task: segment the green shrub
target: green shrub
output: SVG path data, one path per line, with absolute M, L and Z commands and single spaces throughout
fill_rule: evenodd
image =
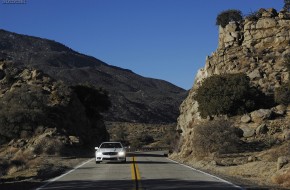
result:
M 290 84 L 288 83 L 289 84 L 284 84 L 280 87 L 276 88 L 274 93 L 275 101 L 277 104 L 281 104 L 286 105 L 290 104 Z
M 216 25 L 219 25 L 223 27 L 224 28 L 229 22 L 234 21 L 241 21 L 243 17 L 242 18 L 242 14 L 240 10 L 229 9 L 231 10 L 227 10 L 222 12 L 217 16 L 216 21 Z
M 31 88 L 26 85 L 21 85 L 23 86 L 17 88 L 10 92 L 7 92 L 2 98 L 0 102 L 0 124 L 1 122 L 0 131 L 0 135 L 6 137 L 6 141 L 9 141 L 9 139 L 17 138 L 21 136 L 21 131 L 26 131 L 31 134 L 37 126 L 41 124 L 45 125 L 51 123 L 47 121 L 46 114 L 48 110 L 46 106 L 48 97 L 42 94 L 41 90 Z
M 240 129 L 233 127 L 229 121 L 221 120 L 216 121 L 212 121 L 195 126 L 194 125 L 193 140 L 193 153 L 195 157 L 200 158 L 207 156 L 212 153 L 217 153 L 221 154 L 232 153 L 237 152 L 240 142 L 240 138 L 241 133 Z
M 106 111 L 110 108 L 111 104 L 107 91 L 103 90 L 102 88 L 98 89 L 95 88 L 91 86 L 79 85 L 75 86 L 72 87 L 72 88 L 81 102 L 84 106 L 86 110 L 86 114 L 89 116 L 94 117 L 100 117 L 99 113 L 102 112 Z
M 250 111 L 254 110 L 258 105 L 258 99 L 262 98 L 262 93 L 256 88 L 250 86 L 250 81 L 248 77 L 244 74 L 224 74 L 222 75 L 215 75 L 205 79 L 202 84 L 197 90 L 194 99 L 198 101 L 199 106 L 198 109 L 201 115 L 201 117 L 205 118 L 209 116 L 220 115 L 232 115 L 241 114 Z

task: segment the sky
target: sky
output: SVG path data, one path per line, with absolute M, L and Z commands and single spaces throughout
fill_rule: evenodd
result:
M 92 56 L 103 61 L 108 64 L 131 70 L 136 73 L 145 77 L 165 80 L 187 90 L 191 88 L 198 69 L 204 68 L 206 57 L 216 50 L 218 41 L 218 28 L 215 24 L 217 15 L 224 10 L 233 9 L 241 10 L 244 16 L 261 8 L 275 8 L 278 12 L 283 6 L 283 0 L 0 0 L 0 28 L 9 31 L 53 40 L 61 43 L 81 53 Z

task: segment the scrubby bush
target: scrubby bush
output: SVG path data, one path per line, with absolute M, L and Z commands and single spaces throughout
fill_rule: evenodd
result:
M 222 12 L 217 16 L 216 21 L 216 25 L 219 25 L 223 27 L 224 28 L 229 22 L 234 21 L 241 21 L 243 17 L 242 18 L 242 14 L 240 10 L 229 9 L 231 10 L 227 10 Z
M 93 117 L 100 117 L 99 113 L 102 112 L 106 111 L 110 108 L 111 104 L 107 91 L 103 90 L 102 88 L 98 89 L 95 88 L 91 86 L 81 85 L 76 85 L 78 86 L 73 86 L 72 88 L 77 95 L 79 99 L 84 106 L 86 110 L 87 115 Z
M 63 153 L 64 145 L 59 139 L 52 138 L 46 137 L 42 139 L 39 142 L 34 145 L 33 153 L 40 155 L 40 154 L 55 155 L 61 155 Z
M 112 141 L 118 141 L 122 142 L 123 145 L 127 146 L 129 143 L 127 136 L 128 138 L 128 133 L 126 131 L 123 127 L 120 126 L 116 128 L 112 137 L 111 138 Z
M 274 95 L 275 101 L 276 103 L 281 104 L 287 105 L 290 104 L 290 81 L 288 81 L 288 82 L 275 89 Z M 284 57 L 285 59 L 285 60 L 284 64 L 288 71 L 288 75 L 290 76 L 290 54 L 288 54 Z
M 7 159 L 0 159 L 0 176 L 14 173 L 14 172 L 19 171 L 25 169 L 26 169 L 26 163 L 24 158 L 17 158 L 9 159 L 5 158 Z
M 245 18 L 251 21 L 256 21 L 260 18 L 262 17 L 262 13 L 259 11 L 254 11 L 256 12 L 252 12 L 248 14 Z
M 62 155 L 62 154 L 64 147 L 63 143 L 58 139 L 50 139 L 50 140 L 47 144 L 46 146 L 45 153 L 49 155 Z
M 142 147 L 144 145 L 136 138 L 135 138 L 131 140 L 130 143 L 130 147 L 133 149 L 137 149 Z
M 244 74 L 224 74 L 222 75 L 215 75 L 205 79 L 202 84 L 197 90 L 194 99 L 198 101 L 199 106 L 198 109 L 202 117 L 205 118 L 209 116 L 220 115 L 232 115 L 241 114 L 250 111 L 254 110 L 259 105 L 259 101 L 263 100 L 262 96 L 263 94 L 256 88 L 250 86 L 250 81 L 248 77 Z
M 140 148 L 144 146 L 154 142 L 154 138 L 151 135 L 147 134 L 142 134 L 144 133 L 140 134 L 135 138 L 130 141 L 130 146 L 133 148 Z
M 272 177 L 272 181 L 277 184 L 281 185 L 286 188 L 289 188 L 290 186 L 290 168 L 287 169 L 283 172 L 278 173 L 273 176 Z
M 275 89 L 275 95 L 274 93 L 275 98 L 275 102 L 279 104 L 287 105 L 290 104 L 290 87 L 289 83 L 287 84 L 283 84 L 282 86 Z
M 21 87 L 17 88 L 10 92 L 7 92 L 0 102 L 0 124 L 1 122 L 0 131 L 0 135 L 4 136 L 7 140 L 19 137 L 22 131 L 30 132 L 32 133 L 35 128 L 40 124 L 49 125 L 50 122 L 47 121 L 46 115 L 48 111 L 46 106 L 47 102 L 46 103 L 47 98 L 45 95 L 41 94 L 41 90 L 33 89 L 30 88 L 26 85 L 22 85 Z
M 289 11 L 290 7 L 290 0 L 284 0 L 284 4 L 283 8 L 288 11 Z
M 195 126 L 194 125 L 193 140 L 193 154 L 198 158 L 202 158 L 212 153 L 221 153 L 219 154 L 228 153 L 233 153 L 238 151 L 239 144 L 240 140 L 241 131 L 237 128 L 233 127 L 229 121 L 221 120 L 216 121 L 212 121 Z
M 7 171 L 9 167 L 9 162 L 7 160 L 1 159 L 0 160 L 0 176 L 5 175 L 6 175 Z
M 147 145 L 154 142 L 154 139 L 151 135 L 147 134 L 141 134 L 138 138 L 139 141 L 143 143 L 141 144 Z

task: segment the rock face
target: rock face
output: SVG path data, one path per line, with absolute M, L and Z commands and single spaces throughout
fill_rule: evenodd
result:
M 186 156 L 186 152 L 190 152 L 191 140 L 192 126 L 202 121 L 198 109 L 198 103 L 193 98 L 197 89 L 200 85 L 202 80 L 213 75 L 217 75 L 225 73 L 246 73 L 251 80 L 251 84 L 257 87 L 266 94 L 273 94 L 275 88 L 289 80 L 289 75 L 284 64 L 285 56 L 290 54 L 290 49 L 289 45 L 290 37 L 290 26 L 289 13 L 285 12 L 277 12 L 273 9 L 266 10 L 261 9 L 261 16 L 258 20 L 254 21 L 246 19 L 240 22 L 230 22 L 225 28 L 219 27 L 219 42 L 217 50 L 207 57 L 205 67 L 199 70 L 196 76 L 194 85 L 190 91 L 188 96 L 183 102 L 180 107 L 180 115 L 178 119 L 178 124 L 177 128 L 182 130 L 183 143 L 180 154 Z M 270 117 L 273 112 L 270 110 L 260 110 L 243 117 L 238 120 L 246 125 L 252 120 L 260 120 L 256 127 L 260 125 L 263 120 Z M 251 136 L 255 134 L 255 128 L 252 129 L 248 126 L 243 128 L 245 136 Z M 263 132 L 265 128 L 261 128 L 257 132 Z
M 0 62 L 0 70 L 5 76 L 0 82 L 0 145 L 8 142 L 13 139 L 20 139 L 18 138 L 28 139 L 36 135 L 42 134 L 46 131 L 53 130 L 58 134 L 68 138 L 68 136 L 74 136 L 85 144 L 96 145 L 101 142 L 108 139 L 108 135 L 104 123 L 101 118 L 91 117 L 87 114 L 85 106 L 78 97 L 75 91 L 67 86 L 62 82 L 53 79 L 39 70 L 31 69 L 23 67 L 16 67 L 14 62 Z
M 98 88 L 103 88 L 109 92 L 112 104 L 111 109 L 104 116 L 107 121 L 121 121 L 145 123 L 170 123 L 175 122 L 179 114 L 178 107 L 187 94 L 187 91 L 165 81 L 143 77 L 136 74 L 129 70 L 109 65 L 93 57 L 81 54 L 59 43 L 49 40 L 29 36 L 21 35 L 6 31 L 0 29 L 0 60 L 10 60 L 26 67 L 41 70 L 55 79 L 64 81 L 67 85 L 86 84 L 93 85 Z M 0 72 L 0 79 L 5 76 Z

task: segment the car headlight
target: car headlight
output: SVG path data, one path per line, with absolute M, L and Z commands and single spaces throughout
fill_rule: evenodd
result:
M 119 152 L 118 151 L 118 156 L 125 156 L 125 152 L 123 151 Z
M 96 152 L 96 156 L 101 156 L 102 154 L 102 152 Z

